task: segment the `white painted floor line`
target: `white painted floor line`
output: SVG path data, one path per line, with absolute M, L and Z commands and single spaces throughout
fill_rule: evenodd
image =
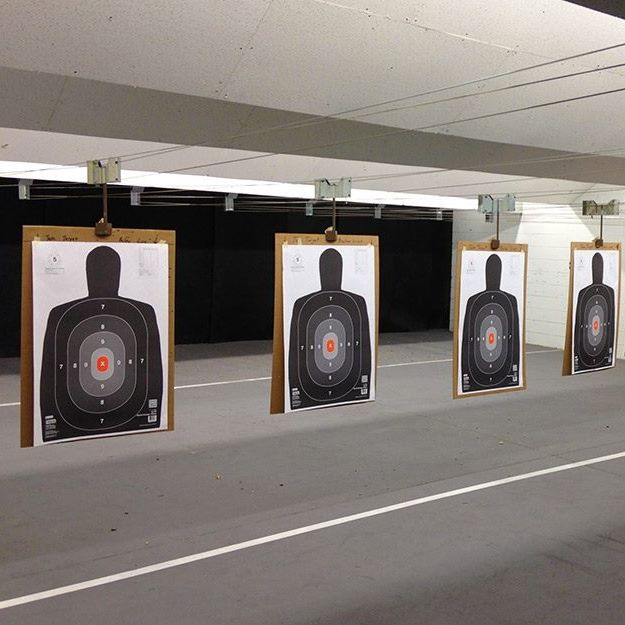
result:
M 277 533 L 178 558 L 77 583 L 0 601 L 0 610 L 14 607 L 109 584 L 181 566 L 262 545 L 267 544 L 385 514 L 429 503 L 517 482 L 619 459 L 625 458 L 625 451 L 621 452 L 508 477 L 406 501 L 399 503 Z
M 452 358 L 447 358 L 443 359 L 432 360 L 420 361 L 412 361 L 401 363 L 388 364 L 382 365 L 378 365 L 378 368 L 387 368 L 402 367 L 416 365 L 422 365 L 431 364 L 452 362 Z
M 537 350 L 531 351 L 526 352 L 526 355 L 538 354 L 547 353 L 557 352 L 563 350 L 550 348 L 550 349 Z
M 174 389 L 179 390 L 217 386 L 251 382 L 266 381 L 271 380 L 270 376 L 265 377 L 260 377 L 211 382 L 183 385 L 175 386 Z M 451 358 L 419 361 L 412 361 L 401 363 L 379 365 L 378 368 L 389 368 L 411 366 L 432 364 L 452 362 Z M 555 352 L 561 350 L 553 349 L 540 350 L 527 352 L 527 355 Z M 21 402 L 12 402 L 10 403 L 0 403 L 0 408 L 7 407 L 12 407 L 19 406 Z
M 418 361 L 410 361 L 402 363 L 387 364 L 383 365 L 378 365 L 378 368 L 389 368 L 409 366 L 416 365 L 423 365 L 441 363 L 453 362 L 453 358 L 447 358 L 443 359 L 430 360 Z M 545 353 L 556 352 L 561 350 L 555 349 L 543 349 L 545 350 L 527 351 L 526 355 L 538 354 Z
M 233 384 L 249 382 L 253 382 L 270 380 L 271 376 L 266 377 L 262 377 L 241 379 L 222 381 L 202 383 L 184 385 L 174 386 L 174 390 L 181 390 L 186 389 L 206 387 Z

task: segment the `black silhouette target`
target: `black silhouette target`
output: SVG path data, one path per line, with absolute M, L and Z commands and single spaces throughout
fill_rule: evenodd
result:
M 601 368 L 612 366 L 614 362 L 615 316 L 615 300 L 614 289 L 603 283 L 603 256 L 597 251 L 592 257 L 592 283 L 579 291 L 575 312 L 573 354 L 573 369 L 574 373 L 586 372 Z
M 487 259 L 485 273 L 486 289 L 472 296 L 468 299 L 464 317 L 461 353 L 461 375 L 462 389 L 463 393 L 500 389 L 519 385 L 520 350 L 519 323 L 519 315 L 516 297 L 500 289 L 502 264 L 501 259 L 497 254 L 493 254 Z
M 98 246 L 87 255 L 86 266 L 89 296 L 57 306 L 50 313 L 44 340 L 40 392 L 42 435 L 44 442 L 77 437 L 154 428 L 160 427 L 163 389 L 163 376 L 159 332 L 154 309 L 149 304 L 118 296 L 121 258 L 110 246 Z
M 342 290 L 342 257 L 336 249 L 332 248 L 322 252 L 319 263 L 321 282 L 321 290 L 298 299 L 294 305 L 291 322 L 288 360 L 290 405 L 293 410 L 369 399 L 371 392 L 371 346 L 369 332 L 369 322 L 365 300 L 362 296 Z

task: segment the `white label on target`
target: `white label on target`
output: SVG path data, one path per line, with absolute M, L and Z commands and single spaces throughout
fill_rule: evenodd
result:
M 291 272 L 301 272 L 305 270 L 304 262 L 302 254 L 296 251 L 291 254 L 290 259 L 289 267 Z
M 44 269 L 44 273 L 47 275 L 62 275 L 65 271 L 60 254 L 56 251 L 50 254 L 49 253 Z

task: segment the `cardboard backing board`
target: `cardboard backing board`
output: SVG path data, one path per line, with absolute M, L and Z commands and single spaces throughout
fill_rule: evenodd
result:
M 516 391 L 526 390 L 526 326 L 527 270 L 527 244 L 501 243 L 497 250 L 492 250 L 490 241 L 482 242 L 459 241 L 457 248 L 455 274 L 454 321 L 453 353 L 452 395 L 454 399 Z M 461 301 L 464 276 L 462 272 L 464 252 L 483 252 L 486 257 L 513 252 L 522 254 L 522 266 L 518 268 L 519 276 L 517 298 L 511 298 L 509 293 L 503 292 L 502 303 L 505 309 L 507 301 L 516 299 L 518 322 L 520 333 L 518 344 L 519 379 L 515 385 L 505 386 L 490 389 L 459 391 L 459 380 L 461 379 L 462 347 L 461 343 L 464 330 L 465 316 L 462 311 L 470 303 Z M 487 340 L 492 342 L 490 346 L 493 350 L 495 361 L 497 357 L 497 349 L 509 349 L 504 344 L 499 348 L 501 341 L 501 329 L 495 313 L 491 324 L 485 317 L 484 322 L 489 335 Z M 486 286 L 485 292 L 489 289 L 485 276 L 476 269 L 475 280 L 481 283 L 480 289 L 475 289 L 475 297 Z M 522 315 L 518 310 L 518 303 L 522 303 Z M 501 276 L 501 263 L 499 273 L 498 283 Z M 474 304 L 478 306 L 478 299 Z M 487 315 L 493 312 L 489 310 Z M 488 276 L 488 265 L 486 271 Z
M 163 380 L 163 385 L 167 384 L 166 430 L 174 430 L 174 322 L 175 264 L 175 231 L 115 229 L 109 237 L 96 237 L 93 227 L 24 226 L 22 235 L 22 290 L 21 313 L 21 424 L 20 433 L 21 447 L 31 447 L 34 443 L 34 363 L 33 308 L 33 258 L 32 241 L 71 242 L 110 244 L 127 243 L 152 244 L 164 243 L 168 245 L 168 349 L 163 358 L 167 357 L 167 381 Z M 146 432 L 160 430 L 144 430 Z
M 618 345 L 618 323 L 619 315 L 618 306 L 620 302 L 620 291 L 621 243 L 610 243 L 604 242 L 600 248 L 597 248 L 595 242 L 591 242 L 571 242 L 570 247 L 569 272 L 569 283 L 565 340 L 563 359 L 562 375 L 573 375 L 573 351 L 574 333 L 573 322 L 575 301 L 574 285 L 575 277 L 575 251 L 581 251 L 596 252 L 612 250 L 618 252 L 618 284 L 616 298 L 617 311 L 615 315 L 615 329 L 614 346 Z M 613 367 L 616 360 L 616 353 L 613 356 Z
M 270 414 L 284 413 L 285 409 L 284 387 L 285 381 L 285 360 L 284 347 L 282 250 L 284 245 L 320 245 L 329 246 L 370 245 L 374 246 L 375 270 L 375 325 L 373 333 L 375 338 L 375 365 L 377 368 L 379 309 L 379 240 L 377 236 L 354 235 L 339 235 L 336 242 L 329 244 L 323 234 L 290 234 L 279 233 L 275 234 L 274 315 L 272 374 L 270 405 Z

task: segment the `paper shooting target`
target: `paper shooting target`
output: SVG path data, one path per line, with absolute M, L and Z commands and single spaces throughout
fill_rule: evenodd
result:
M 290 317 L 288 352 L 288 404 L 291 410 L 310 408 L 372 399 L 372 343 L 370 333 L 370 323 L 366 300 L 362 295 L 341 289 L 344 270 L 343 257 L 339 249 L 332 247 L 324 250 L 318 258 L 318 267 L 321 289 L 298 298 L 293 305 Z M 302 254 L 296 253 L 291 260 L 291 267 L 295 275 L 309 267 L 300 267 L 307 246 L 303 246 Z M 373 262 L 368 264 L 368 271 L 373 273 Z
M 521 386 L 521 322 L 517 297 L 513 293 L 502 290 L 502 258 L 507 266 L 507 279 L 516 281 L 522 292 L 524 276 L 517 259 L 513 260 L 508 252 L 474 252 L 464 250 L 462 254 L 467 255 L 460 278 L 465 284 L 461 291 L 463 295 L 461 325 L 459 387 L 456 394 L 484 392 L 511 388 Z M 482 255 L 482 263 L 478 271 L 478 255 L 471 259 L 470 254 Z
M 154 309 L 150 304 L 120 296 L 118 292 L 121 268 L 121 257 L 111 246 L 97 245 L 86 255 L 87 296 L 55 306 L 49 313 L 43 342 L 39 391 L 42 442 L 87 436 L 160 428 L 163 409 L 163 368 L 159 329 Z M 61 260 L 56 254 L 48 259 L 47 270 L 54 275 Z
M 592 282 L 579 290 L 576 301 L 574 321 L 573 354 L 573 373 L 581 373 L 612 366 L 614 362 L 614 355 L 616 331 L 616 318 L 615 289 L 604 282 L 604 258 L 601 252 L 584 252 L 576 250 L 576 272 L 581 273 L 588 268 L 584 266 L 592 253 Z M 604 252 L 616 256 L 618 252 Z M 612 267 L 611 275 L 615 273 Z

